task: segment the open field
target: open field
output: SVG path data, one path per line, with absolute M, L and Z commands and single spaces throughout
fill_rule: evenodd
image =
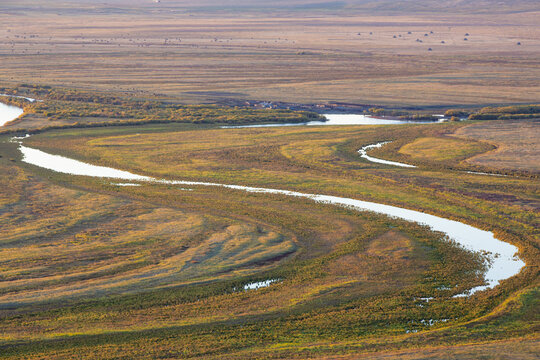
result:
M 405 145 L 398 151 L 401 153 L 409 156 L 414 159 L 428 159 L 434 161 L 441 161 L 467 158 L 476 153 L 482 153 L 486 151 L 486 147 L 479 143 L 474 143 L 453 139 L 429 137 L 420 138 L 411 143 Z
M 112 3 L 44 1 L 3 1 L 0 5 L 0 18 L 3 25 L 0 31 L 0 81 L 5 84 L 30 83 L 123 92 L 142 97 L 169 97 L 186 103 L 219 102 L 247 99 L 313 103 L 329 101 L 406 106 L 468 105 L 535 102 L 540 98 L 540 27 L 537 20 L 539 8 L 534 2 L 512 1 L 510 7 L 502 4 L 431 2 L 425 6 L 409 1 L 397 5 L 375 6 L 355 1 L 305 6 L 301 1 L 241 6 L 236 2 L 209 2 L 197 5 L 187 1 L 137 2 L 116 1 Z
M 503 169 L 516 169 L 530 171 L 536 173 L 540 173 L 540 154 L 538 140 L 540 137 L 540 122 L 536 121 L 506 121 L 494 123 L 492 122 L 485 124 L 481 123 L 467 126 L 458 130 L 455 135 L 456 137 L 475 139 L 493 143 L 498 145 L 495 151 L 475 156 L 467 159 L 467 163 Z
M 405 359 L 409 360 L 432 359 L 466 359 L 485 358 L 501 360 L 512 358 L 514 359 L 529 360 L 537 359 L 539 344 L 539 340 L 535 339 L 521 339 L 518 341 L 506 341 L 460 346 L 454 346 L 438 347 L 426 349 L 394 352 L 382 352 L 371 355 L 362 356 L 363 359 Z M 334 359 L 356 359 L 357 355 L 349 356 L 331 357 Z

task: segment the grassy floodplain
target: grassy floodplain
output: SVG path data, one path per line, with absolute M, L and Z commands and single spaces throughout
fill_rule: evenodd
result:
M 14 143 L 2 142 L 1 167 L 8 186 L 4 188 L 2 229 L 21 228 L 3 241 L 4 288 L 0 296 L 4 334 L 0 346 L 7 358 L 40 358 L 105 357 L 222 358 L 323 357 L 384 351 L 387 356 L 406 357 L 403 349 L 417 348 L 411 357 L 454 351 L 472 357 L 520 344 L 519 357 L 534 357 L 538 322 L 538 181 L 534 174 L 521 171 L 506 177 L 467 174 L 461 170 L 506 171 L 502 168 L 471 166 L 462 159 L 494 149 L 492 144 L 448 136 L 478 123 L 453 123 L 430 125 L 304 127 L 221 129 L 209 124 L 170 123 L 45 131 L 24 141 L 28 145 L 50 152 L 159 178 L 206 181 L 259 186 L 344 196 L 407 207 L 462 221 L 495 232 L 499 238 L 517 245 L 528 266 L 519 275 L 492 289 L 468 298 L 451 297 L 481 282 L 482 258 L 441 239 L 441 235 L 411 223 L 292 198 L 196 186 L 187 189 L 169 185 L 147 184 L 136 187 L 120 187 L 109 181 L 58 174 L 22 163 Z M 356 152 L 362 146 L 380 141 L 394 141 L 381 149 L 381 156 L 405 156 L 406 148 L 422 146 L 417 169 L 401 169 L 363 161 Z M 268 279 L 280 280 L 268 288 L 243 292 L 244 284 Z M 448 141 L 464 142 L 460 152 L 448 154 L 445 148 Z

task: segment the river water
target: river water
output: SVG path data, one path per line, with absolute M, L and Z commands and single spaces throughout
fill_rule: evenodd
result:
M 358 152 L 362 158 L 364 158 L 369 161 L 371 162 L 378 163 L 395 166 L 409 168 L 415 168 L 416 166 L 408 164 L 397 162 L 385 160 L 369 156 L 366 151 L 368 151 L 375 148 L 381 148 L 381 147 L 390 142 L 381 142 L 374 144 L 365 146 L 361 148 Z
M 23 114 L 23 109 L 20 108 L 15 106 L 7 105 L 3 103 L 0 102 L 0 126 L 2 126 L 11 121 L 14 120 Z
M 345 125 L 391 125 L 414 124 L 427 124 L 440 122 L 440 120 L 429 122 L 410 121 L 400 120 L 395 120 L 376 118 L 361 114 L 322 114 L 328 121 L 314 121 L 302 123 L 285 123 L 281 124 L 277 123 L 273 124 L 243 125 L 233 126 L 222 126 L 222 128 L 250 128 L 273 127 L 296 126 L 322 126 Z

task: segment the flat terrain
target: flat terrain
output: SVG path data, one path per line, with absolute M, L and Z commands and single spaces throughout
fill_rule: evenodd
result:
M 405 2 L 399 6 L 374 6 L 354 1 L 306 6 L 300 1 L 270 5 L 258 2 L 246 7 L 235 3 L 211 2 L 197 6 L 187 1 L 137 2 L 116 1 L 109 4 L 90 2 L 31 1 L 21 2 L 3 1 L 0 5 L 0 19 L 3 25 L 0 31 L 0 83 L 27 83 L 120 91 L 146 97 L 157 95 L 194 103 L 249 99 L 312 103 L 333 101 L 366 104 L 413 106 L 467 105 L 536 102 L 540 97 L 540 26 L 537 21 L 540 9 L 530 1 L 512 1 L 510 7 L 503 4 L 458 4 L 434 2 L 423 6 L 417 2 Z
M 399 151 L 400 153 L 405 154 L 414 159 L 428 159 L 434 161 L 438 161 L 451 160 L 470 157 L 473 154 L 478 152 L 482 153 L 485 152 L 485 146 L 481 143 L 472 143 L 455 139 L 428 137 L 420 138 L 411 143 L 404 145 Z
M 538 348 L 540 347 L 539 340 L 520 339 L 519 341 L 505 341 L 481 344 L 458 346 L 437 347 L 423 350 L 414 350 L 394 352 L 383 352 L 372 355 L 362 355 L 362 359 L 405 359 L 409 360 L 432 359 L 466 359 L 485 358 L 502 360 L 511 358 L 525 360 L 529 360 L 537 359 Z M 357 355 L 350 356 L 332 357 L 339 359 L 356 359 Z
M 498 122 L 480 123 L 460 128 L 455 134 L 456 137 L 475 139 L 497 144 L 497 149 L 491 152 L 475 156 L 467 159 L 468 163 L 503 169 L 517 169 L 540 173 L 540 148 L 538 139 L 540 139 L 540 122 L 536 121 L 502 121 Z

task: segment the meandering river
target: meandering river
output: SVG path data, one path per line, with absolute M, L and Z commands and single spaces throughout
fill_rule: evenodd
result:
M 372 157 L 368 155 L 367 154 L 367 150 L 368 151 L 375 148 L 379 148 L 388 143 L 390 142 L 380 142 L 375 144 L 365 146 L 361 148 L 358 152 L 362 158 L 364 158 L 371 162 L 379 163 L 383 164 L 396 166 L 408 168 L 415 168 L 416 166 L 408 164 L 398 162 L 390 161 Z
M 466 294 L 457 295 L 462 297 L 479 291 L 495 287 L 501 281 L 518 274 L 525 265 L 523 261 L 517 257 L 518 248 L 511 244 L 502 241 L 495 238 L 493 233 L 460 222 L 413 210 L 382 204 L 343 197 L 332 196 L 321 194 L 312 194 L 286 190 L 254 187 L 238 185 L 190 181 L 164 180 L 136 174 L 108 167 L 92 165 L 73 159 L 51 154 L 19 144 L 19 148 L 23 156 L 23 162 L 61 173 L 74 175 L 130 181 L 138 181 L 151 183 L 188 186 L 206 186 L 226 188 L 253 193 L 265 193 L 304 198 L 317 202 L 331 204 L 348 208 L 358 211 L 369 211 L 426 225 L 433 230 L 444 233 L 452 240 L 471 251 L 488 253 L 489 261 L 488 268 L 485 274 L 486 285 L 471 288 Z
M 67 174 L 129 181 L 188 186 L 209 186 L 226 188 L 253 193 L 265 193 L 304 198 L 317 202 L 331 204 L 348 208 L 358 211 L 369 211 L 425 225 L 436 231 L 444 233 L 452 240 L 471 251 L 487 253 L 489 258 L 488 268 L 485 274 L 486 285 L 471 288 L 466 294 L 457 295 L 463 296 L 494 287 L 504 280 L 518 274 L 525 265 L 523 261 L 517 257 L 518 248 L 495 238 L 493 233 L 456 221 L 413 210 L 382 204 L 343 197 L 332 196 L 321 194 L 312 194 L 286 190 L 204 182 L 168 180 L 158 179 L 108 167 L 98 166 L 61 156 L 49 154 L 45 152 L 22 145 L 23 138 L 12 138 L 20 144 L 19 148 L 26 163 L 57 172 Z M 313 123 L 303 125 L 373 125 L 382 121 L 386 124 L 407 123 L 398 121 L 374 119 L 361 115 L 327 115 L 330 121 L 317 124 Z M 23 113 L 22 109 L 0 103 L 0 126 L 15 119 Z M 366 146 L 359 150 L 362 157 L 375 162 L 405 167 L 415 166 L 369 157 L 366 153 L 369 149 L 382 146 L 384 142 Z

